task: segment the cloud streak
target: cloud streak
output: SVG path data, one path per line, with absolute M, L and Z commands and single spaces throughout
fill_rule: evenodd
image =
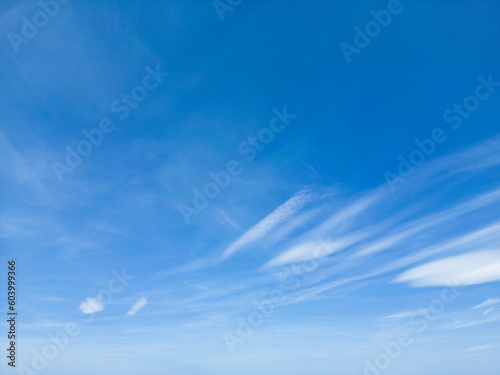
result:
M 350 246 L 376 233 L 381 228 L 370 228 L 361 230 L 334 240 L 321 240 L 320 238 L 330 232 L 335 228 L 349 220 L 354 218 L 374 203 L 378 196 L 377 192 L 362 198 L 336 213 L 316 227 L 310 230 L 297 241 L 297 243 L 286 250 L 263 265 L 262 269 L 279 266 L 291 263 L 304 261 L 325 256 L 341 250 Z M 315 241 L 310 239 L 315 237 Z
M 277 208 L 258 223 L 245 232 L 245 233 L 227 247 L 221 256 L 221 259 L 224 260 L 230 257 L 237 251 L 261 238 L 284 221 L 296 213 L 307 204 L 317 198 L 313 194 L 305 192 L 299 192 Z
M 126 314 L 127 315 L 132 316 L 134 315 L 147 305 L 148 302 L 146 298 L 144 297 L 143 296 L 140 300 L 135 303 L 132 307 Z
M 491 298 L 473 307 L 474 309 L 478 309 L 481 308 L 486 307 L 500 303 L 500 298 Z
M 451 284 L 464 286 L 480 284 L 500 280 L 500 250 L 491 250 L 489 251 L 479 251 L 442 259 L 417 267 L 403 273 L 396 278 L 394 282 L 409 282 L 411 287 L 440 286 L 446 286 Z

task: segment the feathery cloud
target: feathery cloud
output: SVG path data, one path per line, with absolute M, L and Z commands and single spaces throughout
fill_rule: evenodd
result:
M 304 207 L 308 203 L 316 197 L 311 193 L 299 192 L 277 208 L 258 223 L 248 230 L 235 241 L 226 248 L 221 257 L 222 259 L 226 259 L 237 251 L 261 238 L 278 225 Z
M 304 261 L 325 256 L 341 250 L 358 242 L 374 234 L 377 230 L 370 228 L 361 230 L 334 240 L 320 240 L 320 236 L 323 236 L 331 231 L 337 226 L 355 217 L 365 210 L 378 198 L 379 194 L 377 192 L 362 198 L 341 210 L 325 221 L 305 234 L 302 241 L 286 250 L 263 265 L 262 269 L 279 266 L 291 263 Z M 313 241 L 311 238 L 317 238 Z
M 473 307 L 473 309 L 477 309 L 489 306 L 500 303 L 500 298 L 491 298 Z
M 142 297 L 139 301 L 135 303 L 132 307 L 126 314 L 127 315 L 134 315 L 142 309 L 148 302 L 146 298 L 144 297 Z
M 464 351 L 468 352 L 472 352 L 485 350 L 492 349 L 498 347 L 498 345 L 481 345 L 483 346 L 478 346 L 465 349 Z
M 452 284 L 465 286 L 490 282 L 500 280 L 500 250 L 491 250 L 489 251 L 479 251 L 446 258 L 439 260 L 414 268 L 399 275 L 394 281 L 397 282 L 409 282 L 412 287 L 437 286 L 444 286 Z
M 380 320 L 389 320 L 389 321 L 409 318 L 415 316 L 415 315 L 424 314 L 429 310 L 425 308 L 421 308 L 421 309 L 399 313 L 387 316 L 380 318 Z

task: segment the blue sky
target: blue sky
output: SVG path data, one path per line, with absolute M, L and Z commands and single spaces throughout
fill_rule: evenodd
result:
M 0 262 L 15 259 L 18 264 L 18 332 L 16 370 L 2 363 L 5 374 L 135 374 L 147 371 L 151 374 L 406 374 L 496 374 L 500 364 L 500 215 L 500 94 L 499 5 L 494 1 L 226 1 L 71 1 L 43 7 L 35 1 L 5 1 L 0 4 L 0 187 Z M 346 56 L 341 46 L 348 44 L 357 51 Z M 69 338 L 67 324 L 79 326 Z M 375 19 L 389 20 L 382 27 Z M 8 348 L 5 333 L 0 340 Z

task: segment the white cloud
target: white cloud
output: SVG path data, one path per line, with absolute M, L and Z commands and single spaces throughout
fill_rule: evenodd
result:
M 303 227 L 317 218 L 320 217 L 321 213 L 325 211 L 325 206 L 322 206 L 311 209 L 299 214 L 295 215 L 295 217 L 291 218 L 285 223 L 276 228 L 270 233 L 266 236 L 266 244 L 270 247 L 274 247 L 282 243 L 291 237 L 300 232 Z
M 283 265 L 296 262 L 300 262 L 321 257 L 340 250 L 347 246 L 350 242 L 343 240 L 329 243 L 322 241 L 313 241 L 302 243 L 291 248 L 266 263 L 261 267 L 264 269 Z
M 472 352 L 491 349 L 494 348 L 495 348 L 499 345 L 484 345 L 482 346 L 478 346 L 469 348 L 464 350 L 464 351 L 468 352 Z
M 466 286 L 496 281 L 500 280 L 500 250 L 493 250 L 491 251 L 480 251 L 442 259 L 414 268 L 399 275 L 394 281 L 397 282 L 409 282 L 412 287 L 439 286 L 446 286 L 452 284 Z
M 340 225 L 344 224 L 349 220 L 357 216 L 364 211 L 379 199 L 382 195 L 379 191 L 375 191 L 370 193 L 351 204 L 335 214 L 316 228 L 314 233 L 322 233 L 326 231 L 330 231 L 334 228 Z
M 494 224 L 471 233 L 455 238 L 447 240 L 441 243 L 428 246 L 418 252 L 398 259 L 388 264 L 381 267 L 376 271 L 379 273 L 384 273 L 408 266 L 412 264 L 438 254 L 450 251 L 463 251 L 475 249 L 479 246 L 484 248 L 489 247 L 493 247 L 500 239 L 500 222 L 493 223 Z
M 102 311 L 104 309 L 103 304 L 96 299 L 94 298 L 86 298 L 86 300 L 79 305 L 80 310 L 84 313 L 87 314 L 91 314 Z
M 429 310 L 425 309 L 421 308 L 421 309 L 399 313 L 387 316 L 380 318 L 380 320 L 398 320 L 412 317 L 413 316 L 424 314 Z
M 142 309 L 148 302 L 146 298 L 142 297 L 139 301 L 135 303 L 132 307 L 126 314 L 127 315 L 134 315 Z
M 417 189 L 421 191 L 431 186 L 435 186 L 437 182 L 448 179 L 451 176 L 455 176 L 464 172 L 475 173 L 485 169 L 494 167 L 500 164 L 500 134 L 465 150 L 454 153 L 435 159 L 424 164 L 421 168 L 417 168 L 416 172 L 412 178 L 413 183 L 409 185 L 405 184 L 398 186 L 398 192 L 406 190 L 415 192 Z
M 453 330 L 472 327 L 486 324 L 493 323 L 497 324 L 497 323 L 500 319 L 500 315 L 495 315 L 488 317 L 484 317 L 480 320 L 470 321 L 469 322 L 463 321 L 457 321 L 443 327 L 443 329 L 452 330 Z
M 384 238 L 375 241 L 356 253 L 352 257 L 353 259 L 375 253 L 384 250 L 393 246 L 399 242 L 409 237 L 425 228 L 427 226 L 422 225 L 414 228 L 408 229 L 397 234 Z
M 360 230 L 333 240 L 308 240 L 293 246 L 269 261 L 262 266 L 263 269 L 279 266 L 291 263 L 306 261 L 312 259 L 317 259 L 345 249 L 357 243 L 378 232 L 381 226 L 375 226 L 369 228 Z M 311 235 L 317 229 L 314 229 L 308 234 Z
M 409 228 L 399 233 L 376 241 L 354 254 L 353 258 L 375 253 L 391 247 L 397 243 L 429 227 L 435 226 L 444 222 L 447 222 L 471 211 L 479 209 L 498 201 L 500 198 L 500 189 L 496 189 L 483 194 L 466 202 L 450 208 L 444 211 L 421 218 L 415 221 L 408 226 Z M 495 230 L 495 234 L 498 234 L 498 228 L 492 228 Z
M 277 208 L 258 223 L 248 230 L 235 241 L 226 248 L 221 257 L 224 260 L 240 249 L 259 239 L 265 235 L 286 219 L 293 215 L 308 203 L 315 198 L 312 194 L 299 192 Z
M 341 250 L 358 242 L 378 232 L 381 227 L 364 229 L 331 241 L 318 240 L 319 238 L 330 232 L 336 227 L 355 217 L 365 210 L 378 199 L 380 192 L 371 193 L 355 202 L 338 212 L 318 226 L 309 231 L 299 239 L 297 244 L 286 250 L 263 265 L 262 269 L 283 265 L 291 263 L 304 261 L 325 256 Z M 315 237 L 315 240 L 310 239 Z
M 494 307 L 491 307 L 489 308 L 483 312 L 483 315 L 487 315 L 488 314 L 494 310 Z
M 489 306 L 500 303 L 500 298 L 491 298 L 473 307 L 475 309 L 477 309 Z

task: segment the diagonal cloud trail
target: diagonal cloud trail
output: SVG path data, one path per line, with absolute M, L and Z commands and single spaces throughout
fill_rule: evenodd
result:
M 317 198 L 316 195 L 302 190 L 301 192 L 297 193 L 255 225 L 248 230 L 235 241 L 226 248 L 221 256 L 221 260 L 227 259 L 237 251 L 261 238 L 285 220 L 293 215 L 301 209 L 307 204 Z

